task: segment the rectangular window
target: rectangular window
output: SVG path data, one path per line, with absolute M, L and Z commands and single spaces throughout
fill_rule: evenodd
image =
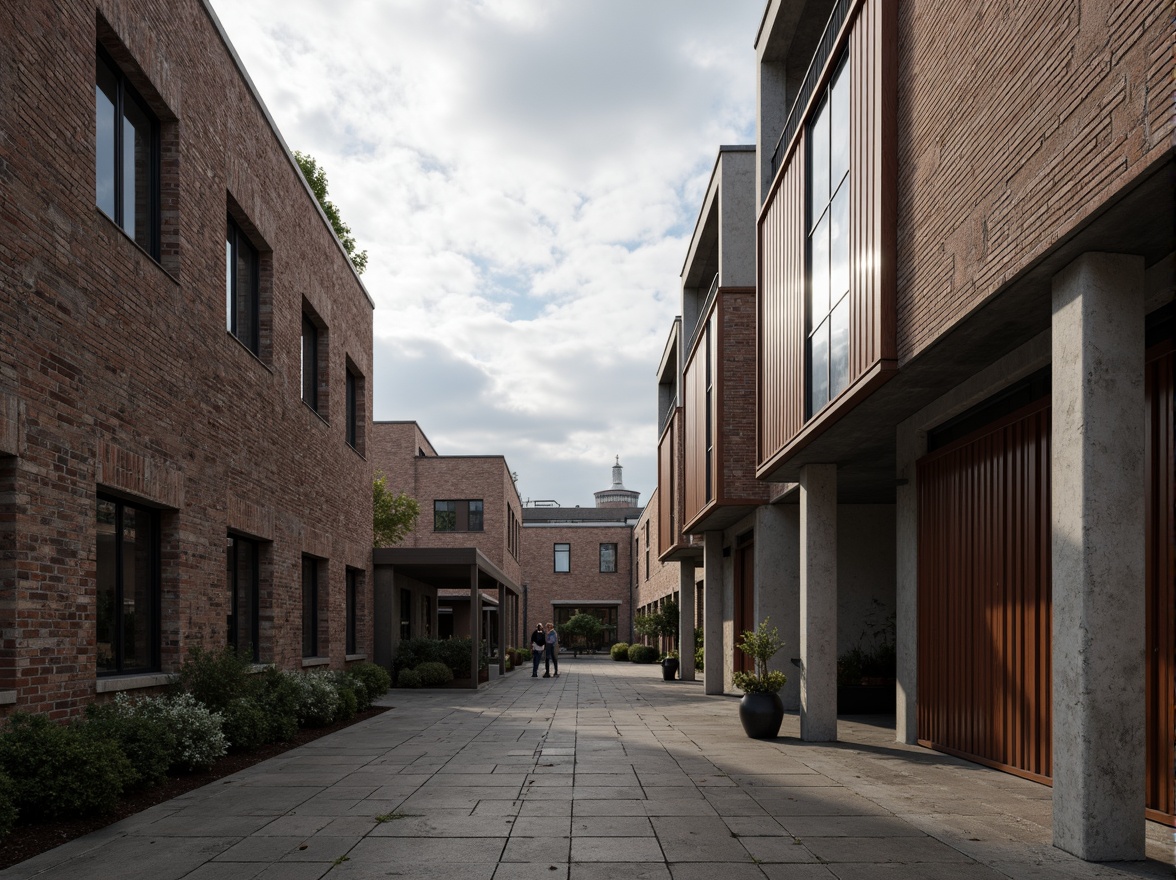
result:
M 259 269 L 260 263 L 258 251 L 230 217 L 227 221 L 226 248 L 226 324 L 228 331 L 232 334 L 256 355 L 260 355 L 259 291 L 260 287 Z
M 809 415 L 817 413 L 847 387 L 849 374 L 849 320 L 850 252 L 849 229 L 850 170 L 849 151 L 850 125 L 849 94 L 850 81 L 848 55 L 831 79 L 809 129 L 809 209 L 808 213 L 809 293 L 807 314 L 809 379 L 808 385 Z
M 463 532 L 472 531 L 484 531 L 483 500 L 434 500 L 434 530 Z
M 303 657 L 319 657 L 319 581 L 318 572 L 319 564 L 316 559 L 305 556 L 302 559 L 302 649 Z
M 359 572 L 349 568 L 346 572 L 346 646 L 345 650 L 347 654 L 357 654 L 357 644 L 358 592 Z
M 349 368 L 346 373 L 346 442 L 354 449 L 359 450 L 358 441 L 359 434 L 358 421 L 359 416 L 358 395 L 358 378 Z
M 229 591 L 228 644 L 240 651 L 247 652 L 254 662 L 260 662 L 258 605 L 259 599 L 259 548 L 257 542 L 230 534 L 227 549 L 228 587 Z
M 411 613 L 412 607 L 412 594 L 410 590 L 401 588 L 400 593 L 400 639 L 408 639 L 412 637 Z
M 96 115 L 96 205 L 157 261 L 160 257 L 159 123 L 127 80 L 101 49 L 97 51 L 95 99 Z
M 601 543 L 599 549 L 599 572 L 614 573 L 617 571 L 617 544 L 613 543 Z
M 302 400 L 318 413 L 319 366 L 319 336 L 318 329 L 310 318 L 304 313 L 302 317 L 301 358 L 301 376 Z
M 644 529 L 645 557 L 645 580 L 649 580 L 651 572 L 650 541 L 650 524 L 647 519 Z
M 563 573 L 570 572 L 570 543 L 554 543 L 554 571 L 558 573 Z
M 99 675 L 159 670 L 160 612 L 160 541 L 159 518 L 157 511 L 100 495 L 97 500 L 97 670 Z

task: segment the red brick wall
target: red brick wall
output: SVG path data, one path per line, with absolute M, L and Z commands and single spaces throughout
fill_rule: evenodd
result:
M 720 335 L 719 346 L 721 385 L 721 401 L 719 465 L 722 469 L 721 500 L 732 499 L 766 500 L 769 486 L 755 479 L 756 457 L 756 305 L 754 288 L 720 290 Z
M 657 555 L 657 540 L 659 511 L 656 504 L 651 503 L 647 505 L 638 522 L 634 534 L 637 539 L 636 548 L 640 562 L 636 567 L 636 586 L 634 602 L 634 611 L 664 597 L 671 595 L 679 590 L 679 563 L 675 561 L 659 562 Z M 647 520 L 649 524 L 650 541 L 653 545 L 649 555 L 650 563 L 648 572 L 645 563 L 645 537 Z
M 1175 119 L 1171 0 L 1074 1 L 1064 0 L 993 5 L 956 0 L 949 2 L 910 2 L 898 4 L 900 43 L 898 102 L 898 352 L 901 363 L 910 359 L 1083 220 L 1171 147 Z
M 226 533 L 235 526 L 263 539 L 262 657 L 295 667 L 301 662 L 300 566 L 303 551 L 324 556 L 328 644 L 333 666 L 343 666 L 345 565 L 365 570 L 364 591 L 370 592 L 371 512 L 359 501 L 370 496 L 371 466 L 345 443 L 343 382 L 348 358 L 364 377 L 363 414 L 371 418 L 372 306 L 200 2 L 100 1 L 98 12 L 111 26 L 104 42 L 138 84 L 163 120 L 164 250 L 161 267 L 95 207 L 94 64 L 98 28 L 93 5 L 5 4 L 0 14 L 5 49 L 0 58 L 0 251 L 0 397 L 20 412 L 8 507 L 0 516 L 10 526 L 0 556 L 3 688 L 17 689 L 17 707 L 65 717 L 95 696 L 95 497 L 99 487 L 163 506 L 162 663 L 170 671 L 195 644 L 216 647 L 226 642 Z M 269 335 L 260 360 L 225 331 L 225 223 L 230 199 L 240 207 L 268 249 L 271 308 L 262 318 Z M 301 309 L 304 298 L 328 326 L 329 407 L 321 417 L 300 402 Z M 361 650 L 371 653 L 366 605 L 361 610 Z
M 522 568 L 528 588 L 527 615 L 522 631 L 528 635 L 537 621 L 554 621 L 553 602 L 557 600 L 585 600 L 586 605 L 598 600 L 619 600 L 618 617 L 618 638 L 626 641 L 631 613 L 630 601 L 632 528 L 624 525 L 543 525 L 527 524 L 522 529 Z M 599 572 L 599 547 L 601 543 L 617 543 L 617 571 L 612 574 Z M 554 573 L 554 543 L 567 543 L 571 545 L 570 572 Z

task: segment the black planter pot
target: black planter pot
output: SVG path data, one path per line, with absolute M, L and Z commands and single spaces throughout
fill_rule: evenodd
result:
M 666 658 L 662 661 L 663 681 L 674 681 L 677 675 L 679 667 L 679 659 L 675 658 Z
M 772 738 L 778 735 L 784 715 L 784 707 L 778 693 L 748 693 L 743 696 L 739 705 L 739 714 L 741 723 L 748 737 L 761 739 Z

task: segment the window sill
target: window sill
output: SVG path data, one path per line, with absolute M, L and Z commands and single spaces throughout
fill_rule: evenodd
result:
M 330 661 L 330 657 L 303 657 L 301 663 L 303 668 L 329 665 Z
M 274 374 L 274 370 L 255 352 L 230 330 L 226 329 L 226 335 L 247 354 L 257 362 L 262 367 L 272 374 Z
M 118 223 L 99 207 L 95 205 L 96 212 L 115 230 L 120 234 L 122 238 L 149 260 L 170 280 L 176 285 L 180 284 L 178 272 L 174 272 L 163 264 L 160 259 L 155 257 L 126 232 Z
M 321 421 L 324 425 L 329 427 L 330 423 L 322 414 L 303 398 L 300 398 L 301 402 L 305 408 Z
M 170 684 L 175 676 L 167 673 L 147 673 L 119 676 L 101 677 L 96 680 L 95 687 L 95 693 L 112 693 L 144 688 L 164 686 Z
M 4 691 L 0 691 L 0 705 L 14 705 L 17 701 L 17 690 L 6 690 Z
M 348 662 L 358 661 L 362 661 L 367 659 L 366 653 L 359 653 L 355 654 L 347 654 L 344 659 Z

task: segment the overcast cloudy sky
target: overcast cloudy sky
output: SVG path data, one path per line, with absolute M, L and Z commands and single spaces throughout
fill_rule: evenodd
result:
M 212 0 L 212 5 L 289 146 L 312 154 L 328 172 L 330 194 L 369 260 L 363 279 L 375 301 L 374 418 L 417 420 L 441 454 L 505 454 L 523 497 L 591 506 L 593 492 L 608 486 L 614 456 L 620 454 L 627 488 L 639 490 L 644 505 L 656 483 L 656 365 L 679 305 L 679 272 L 719 144 L 751 142 L 754 136 L 754 39 L 765 0 L 234 0 Z

